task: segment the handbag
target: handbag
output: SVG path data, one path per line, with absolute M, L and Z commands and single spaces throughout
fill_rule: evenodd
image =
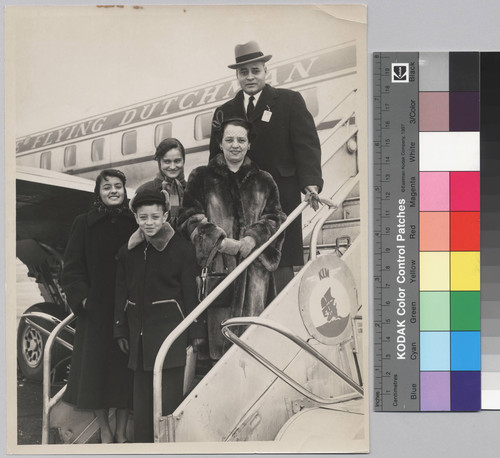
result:
M 228 274 L 224 256 L 223 255 L 224 268 L 225 272 L 209 272 L 219 248 L 220 242 L 214 246 L 214 247 L 210 253 L 205 264 L 202 268 L 201 274 L 197 277 L 198 299 L 200 302 L 206 298 L 227 276 Z M 229 307 L 231 306 L 234 294 L 234 282 L 229 285 L 226 288 L 211 304 L 212 307 Z

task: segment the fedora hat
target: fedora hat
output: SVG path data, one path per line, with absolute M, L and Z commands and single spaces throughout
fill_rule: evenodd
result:
M 266 62 L 272 58 L 272 55 L 264 55 L 260 49 L 259 44 L 255 41 L 250 41 L 244 44 L 239 44 L 235 46 L 235 64 L 229 65 L 227 66 L 232 69 L 236 69 L 243 65 L 253 62 L 261 61 Z

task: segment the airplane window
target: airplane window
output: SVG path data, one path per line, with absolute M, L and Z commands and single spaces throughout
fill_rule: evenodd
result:
M 307 108 L 314 118 L 319 114 L 319 106 L 317 94 L 317 88 L 313 87 L 299 91 L 303 97 L 306 103 Z
M 91 153 L 91 160 L 94 161 L 99 161 L 103 159 L 104 157 L 104 147 L 105 139 L 103 138 L 98 138 L 92 142 Z
M 122 137 L 122 155 L 128 155 L 133 154 L 137 152 L 137 132 L 138 131 L 134 130 L 133 131 L 129 131 L 124 133 Z
M 170 122 L 164 122 L 166 123 L 159 124 L 156 126 L 155 131 L 155 147 L 158 147 L 159 143 L 166 138 L 172 137 L 172 123 Z
M 195 130 L 194 135 L 196 140 L 201 140 L 210 138 L 211 130 L 211 124 L 213 116 L 213 111 L 203 113 L 195 117 Z
M 40 168 L 47 169 L 51 170 L 51 151 L 46 151 L 42 153 L 41 152 L 40 161 Z
M 76 150 L 77 148 L 75 144 L 74 145 L 70 145 L 65 148 L 64 155 L 64 166 L 66 167 L 70 167 L 75 166 L 76 162 Z

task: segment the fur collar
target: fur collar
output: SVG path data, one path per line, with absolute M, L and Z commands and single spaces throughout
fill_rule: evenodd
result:
M 258 171 L 259 169 L 255 163 L 246 155 L 245 158 L 240 168 L 236 173 L 239 177 L 242 182 L 247 176 Z M 219 175 L 226 176 L 230 171 L 225 161 L 223 153 L 219 153 L 218 155 L 209 162 L 209 167 L 216 171 Z
M 166 222 L 162 227 L 158 233 L 153 237 L 148 240 L 153 246 L 156 250 L 160 252 L 164 250 L 169 242 L 172 238 L 174 236 L 175 232 L 169 223 Z M 146 237 L 140 228 L 133 233 L 128 242 L 128 250 L 131 250 L 146 241 Z

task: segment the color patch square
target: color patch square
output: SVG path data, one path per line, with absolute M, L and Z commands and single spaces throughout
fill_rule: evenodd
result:
M 450 251 L 450 216 L 449 212 L 420 212 L 419 217 L 419 247 L 420 251 Z
M 419 268 L 420 280 L 420 291 L 448 291 L 450 288 L 450 259 L 449 252 L 420 252 L 420 264 Z
M 480 159 L 479 144 L 480 146 L 479 132 L 419 132 L 419 171 L 476 171 L 480 170 Z
M 451 330 L 456 331 L 479 331 L 481 326 L 480 301 L 480 291 L 452 291 L 450 294 L 450 320 Z
M 449 172 L 421 172 L 419 175 L 419 186 L 420 194 L 419 207 L 420 211 L 449 211 Z
M 451 411 L 477 411 L 481 409 L 481 373 L 478 371 L 469 371 L 463 372 L 459 371 L 451 372 Z
M 451 265 L 450 270 L 451 290 L 456 291 L 480 291 L 480 253 L 476 251 L 472 252 L 451 252 Z
M 471 171 L 467 172 L 450 172 L 450 211 L 480 211 L 480 172 Z
M 423 411 L 449 411 L 451 407 L 450 378 L 450 372 L 420 372 L 420 409 Z
M 420 331 L 450 331 L 450 293 L 445 291 L 439 291 L 437 292 L 420 292 Z
M 450 212 L 450 251 L 480 251 L 480 212 Z
M 479 52 L 451 52 L 449 55 L 449 91 L 479 91 Z
M 453 331 L 451 334 L 451 371 L 457 371 L 480 370 L 481 366 L 480 337 L 480 331 Z
M 451 92 L 449 95 L 449 131 L 479 131 L 480 118 L 479 113 L 480 109 L 479 98 L 479 92 Z
M 450 125 L 449 96 L 449 92 L 420 92 L 419 97 L 419 131 L 448 131 Z
M 420 371 L 446 371 L 450 370 L 450 332 L 420 332 Z
M 419 54 L 419 91 L 449 91 L 449 52 L 423 52 Z

